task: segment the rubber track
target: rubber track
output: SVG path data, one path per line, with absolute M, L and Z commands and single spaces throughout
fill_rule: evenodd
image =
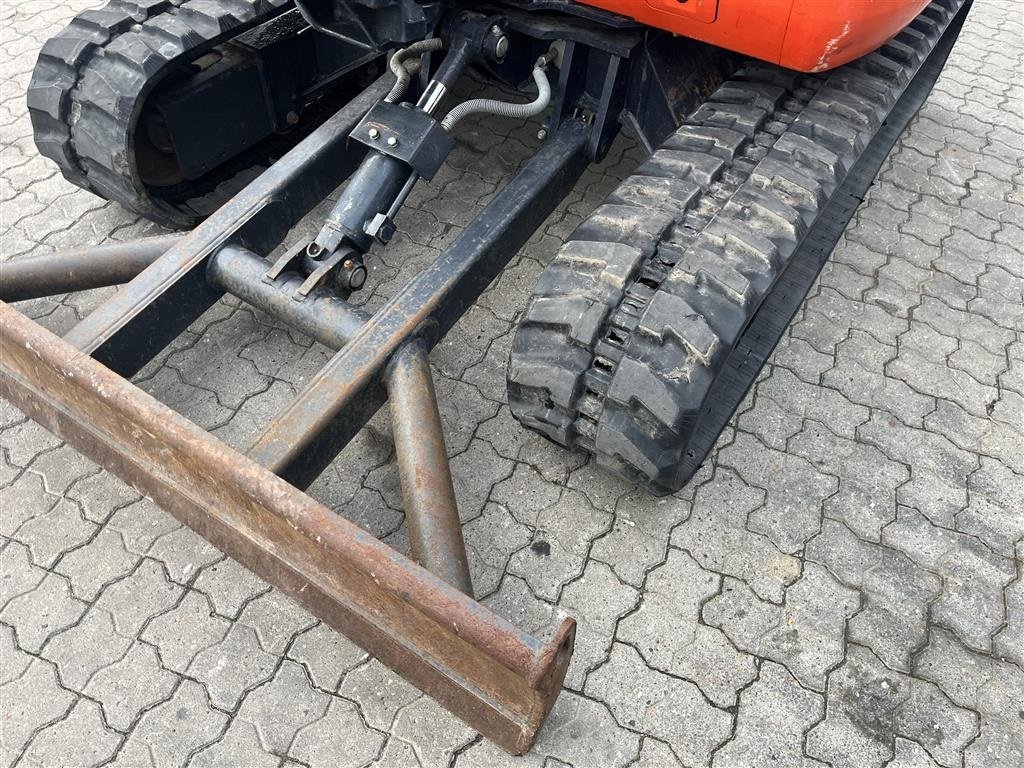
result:
M 917 72 L 924 68 L 923 100 L 948 54 L 936 47 L 962 4 L 961 0 L 938 0 L 881 50 L 823 76 L 809 77 L 761 64 L 748 65 L 720 89 L 578 228 L 543 273 L 516 332 L 510 360 L 508 394 L 513 413 L 523 423 L 566 447 L 588 450 L 605 466 L 659 494 L 678 490 L 696 472 L 796 312 L 853 213 L 850 187 L 867 189 L 882 160 L 867 174 L 863 169 L 892 131 L 891 121 L 902 115 L 921 87 Z M 893 142 L 920 104 L 918 100 L 897 130 Z M 846 202 L 839 214 L 835 202 L 841 196 Z
M 288 6 L 290 0 L 146 0 L 111 0 L 103 8 L 84 11 L 44 44 L 32 74 L 27 99 L 36 144 L 42 155 L 53 159 L 69 181 L 165 225 L 182 227 L 193 225 L 203 212 L 186 204 L 173 205 L 152 196 L 137 174 L 132 149 L 132 139 L 141 107 L 153 87 L 175 62 L 192 60 L 198 53 L 269 19 Z

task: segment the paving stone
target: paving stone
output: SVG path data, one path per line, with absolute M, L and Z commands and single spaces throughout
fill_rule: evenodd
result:
M 970 647 L 984 651 L 991 650 L 991 635 L 1000 628 L 1006 618 L 1002 600 L 1003 589 L 1017 576 L 1012 562 L 994 555 L 975 540 L 966 537 L 961 539 L 956 550 L 948 555 L 938 569 L 943 579 L 944 589 L 942 595 L 931 607 L 932 621 L 950 628 Z
M 78 699 L 65 718 L 39 731 L 27 746 L 18 764 L 42 768 L 58 765 L 73 765 L 85 768 L 101 765 L 114 755 L 121 738 L 104 726 L 99 706 L 93 702 L 85 699 Z
M 209 707 L 202 686 L 186 679 L 182 681 L 172 697 L 144 714 L 124 744 L 112 765 L 118 768 L 137 768 L 143 766 L 153 766 L 182 765 L 191 754 L 212 743 L 219 738 L 227 722 L 227 716 Z
M 27 467 L 35 457 L 44 451 L 53 449 L 61 445 L 61 440 L 34 423 L 26 420 L 22 423 L 7 427 L 0 431 L 0 446 L 7 451 L 9 461 L 17 467 Z M 38 478 L 39 484 L 43 479 Z
M 408 682 L 396 676 L 376 660 L 371 658 L 368 662 L 347 674 L 338 690 L 339 695 L 356 703 L 369 726 L 380 731 L 389 731 L 396 715 L 403 707 L 421 696 L 420 692 Z
M 712 480 L 700 486 L 695 495 L 691 516 L 672 531 L 671 544 L 689 553 L 704 568 L 744 580 L 762 599 L 781 603 L 786 586 L 796 580 L 801 572 L 799 559 L 782 551 L 764 534 L 746 529 L 746 523 L 750 515 L 766 504 L 766 492 L 745 483 L 736 472 L 720 468 Z
M 738 648 L 751 650 L 756 649 L 761 638 L 777 626 L 781 615 L 781 608 L 761 599 L 743 582 L 727 577 L 723 581 L 720 592 L 708 601 L 702 608 L 702 617 L 707 624 L 721 629 Z
M 197 571 L 206 565 L 216 562 L 224 557 L 222 553 L 204 540 L 189 528 L 183 526 L 166 534 L 155 541 L 148 551 L 148 555 L 164 564 L 171 579 L 180 584 L 187 584 Z
M 48 511 L 35 516 L 21 525 L 15 534 L 20 541 L 28 546 L 33 560 L 37 564 L 45 568 L 52 567 L 59 557 L 66 552 L 87 542 L 95 533 L 96 525 L 84 519 L 73 502 L 62 499 Z
M 968 481 L 970 492 L 966 508 L 956 515 L 956 529 L 975 535 L 996 553 L 1009 558 L 1013 558 L 1014 542 L 1024 538 L 1024 516 L 1020 512 L 1024 507 L 1024 478 L 997 461 L 982 455 L 979 469 L 971 475 Z
M 863 603 L 861 610 L 849 620 L 847 630 L 849 640 L 868 646 L 888 668 L 909 673 L 914 653 L 926 643 L 928 614 L 931 602 L 940 594 L 942 582 L 939 576 L 922 568 L 901 552 L 883 550 L 879 561 L 866 572 L 862 583 Z
M 228 622 L 214 615 L 205 596 L 200 593 L 191 591 L 186 593 L 181 603 L 173 609 L 154 618 L 146 627 L 140 637 L 157 648 L 162 666 L 172 671 L 183 674 L 198 653 L 223 639 L 230 627 Z
M 392 736 L 387 742 L 379 757 L 368 765 L 377 768 L 421 768 L 413 750 L 411 745 Z M 508 754 L 494 746 L 495 753 L 509 758 Z M 462 759 L 467 753 L 462 752 L 456 764 L 461 765 L 465 764 Z M 497 767 L 497 762 L 487 761 L 484 765 Z
M 460 518 L 464 523 L 480 515 L 495 484 L 509 477 L 512 473 L 514 466 L 513 462 L 499 455 L 490 444 L 482 440 L 473 440 L 468 449 L 451 460 L 451 468 Z
M 35 658 L 20 676 L 0 686 L 0 700 L 4 701 L 3 737 L 0 741 L 0 758 L 5 766 L 13 765 L 18 755 L 36 732 L 47 725 L 60 722 L 71 708 L 75 699 L 74 695 L 60 686 L 53 665 Z
M 674 754 L 668 744 L 646 736 L 642 742 L 638 759 L 633 763 L 631 768 L 682 768 L 683 765 Z
M 104 589 L 95 605 L 112 613 L 116 630 L 124 637 L 135 636 L 150 618 L 167 610 L 178 602 L 182 588 L 168 580 L 163 567 L 156 561 L 144 558 L 135 571 Z
M 748 514 L 748 528 L 766 535 L 785 554 L 794 554 L 800 551 L 807 540 L 820 530 L 820 504 L 838 489 L 838 479 L 818 471 L 801 457 L 768 449 L 750 436 L 741 433 L 720 453 L 720 461 L 733 469 L 744 481 L 767 492 L 765 503 Z
M 46 575 L 46 571 L 33 564 L 30 559 L 27 547 L 16 541 L 10 540 L 0 552 L 0 610 L 15 598 L 37 587 Z
M 354 706 L 350 702 L 332 698 L 325 716 L 300 730 L 292 743 L 290 754 L 311 768 L 327 767 L 340 768 L 356 768 L 365 764 L 379 753 L 384 740 L 383 736 L 366 728 Z
M 475 597 L 479 599 L 493 593 L 499 585 L 512 555 L 529 544 L 532 537 L 531 531 L 514 517 L 504 506 L 489 502 L 484 508 L 482 514 L 464 526 L 463 532 Z
M 693 683 L 648 668 L 638 653 L 628 645 L 615 643 L 608 662 L 589 676 L 586 685 L 586 693 L 606 701 L 617 721 L 624 726 L 646 732 L 668 743 L 684 763 L 703 764 L 708 762 L 711 752 L 726 740 L 732 728 L 732 718 L 728 713 L 711 705 Z
M 14 632 L 12 628 L 4 624 L 0 624 L 0 655 L 4 662 L 0 669 L 0 686 L 20 677 L 32 662 L 34 658 L 17 647 L 15 641 Z
M 805 552 L 806 559 L 824 566 L 844 585 L 859 588 L 863 582 L 864 577 L 882 558 L 882 549 L 879 545 L 859 539 L 844 523 L 826 518 L 822 522 L 822 531 L 808 543 Z
M 30 466 L 31 471 L 40 475 L 43 479 L 47 491 L 52 494 L 61 496 L 65 495 L 69 488 L 86 477 L 100 471 L 99 467 L 68 445 L 63 445 L 55 449 L 37 456 Z
M 323 717 L 329 702 L 327 695 L 312 688 L 302 666 L 286 660 L 279 668 L 272 679 L 248 693 L 238 711 L 238 718 L 252 723 L 256 728 L 262 742 L 274 753 L 284 756 L 298 731 Z
M 1024 738 L 1021 734 L 1019 718 L 1015 723 L 1012 719 L 1007 719 L 984 715 L 981 722 L 981 731 L 977 739 L 968 745 L 964 753 L 964 765 L 968 768 L 988 768 L 988 766 L 1019 765 L 1024 761 Z
M 824 700 L 822 696 L 803 688 L 785 668 L 766 660 L 762 664 L 756 681 L 740 693 L 740 706 L 734 736 L 714 755 L 713 768 L 743 768 L 756 765 L 772 765 L 780 768 L 820 766 L 825 764 L 805 756 L 802 751 L 804 732 L 813 724 L 819 721 L 824 713 Z
M 1021 563 L 1024 563 L 1024 541 L 1018 543 L 1016 560 L 1018 569 L 1017 578 L 1004 589 L 1004 600 L 1006 608 L 1006 625 L 993 638 L 994 651 L 998 657 L 1016 663 L 1019 667 L 1024 668 L 1024 579 L 1021 574 Z
M 563 586 L 581 574 L 591 542 L 611 527 L 611 515 L 593 508 L 582 495 L 572 491 L 566 491 L 557 503 L 541 512 L 537 519 L 537 527 L 530 547 L 520 550 L 510 559 L 509 572 L 519 576 L 528 582 L 535 593 L 545 599 L 556 600 Z
M 195 589 L 205 593 L 210 600 L 216 613 L 227 618 L 237 618 L 245 605 L 252 599 L 268 591 L 271 586 L 236 561 L 226 558 L 218 562 L 204 567 L 192 585 Z
M 551 755 L 571 765 L 578 766 L 592 765 L 618 768 L 632 761 L 638 753 L 639 738 L 634 734 L 618 726 L 606 707 L 594 701 L 566 691 L 559 698 L 539 734 L 535 747 L 536 753 Z
M 128 550 L 140 555 L 145 555 L 153 544 L 163 535 L 180 528 L 181 524 L 151 501 L 147 499 L 141 499 L 115 511 L 108 522 L 108 526 L 120 533 Z
M 238 622 L 254 629 L 262 647 L 266 652 L 276 655 L 281 655 L 294 635 L 314 625 L 317 621 L 300 606 L 282 593 L 275 589 L 249 602 L 239 617 Z
M 895 731 L 924 747 L 932 758 L 947 768 L 953 768 L 961 764 L 964 748 L 978 733 L 978 715 L 968 710 L 957 707 L 933 684 L 917 680 L 910 680 L 910 697 L 897 711 L 894 722 Z
M 111 528 L 102 528 L 91 541 L 64 554 L 53 570 L 68 577 L 74 596 L 87 601 L 95 600 L 103 587 L 125 576 L 134 569 L 140 558 L 137 554 L 127 551 L 119 534 Z
M 277 664 L 277 658 L 262 650 L 254 630 L 242 624 L 234 624 L 221 642 L 202 651 L 193 659 L 186 673 L 204 684 L 213 705 L 223 710 L 234 710 L 244 693 L 271 677 Z
M 77 691 L 84 690 L 88 681 L 96 672 L 121 658 L 131 644 L 131 639 L 123 637 L 116 632 L 112 616 L 101 608 L 95 606 L 90 608 L 77 624 L 53 636 L 43 648 L 42 655 L 56 664 L 61 682 L 67 687 Z
M 122 732 L 127 731 L 140 713 L 154 704 L 167 699 L 175 688 L 178 678 L 161 667 L 155 650 L 144 643 L 134 642 L 121 659 L 92 675 L 84 693 L 101 703 L 107 723 Z
M 77 622 L 87 608 L 87 604 L 75 598 L 71 593 L 67 580 L 59 576 L 47 574 L 36 588 L 11 599 L 0 613 L 0 619 L 15 630 L 18 646 L 32 653 L 38 653 L 50 637 Z
M 898 709 L 910 696 L 909 680 L 886 669 L 870 651 L 859 646 L 850 645 L 845 662 L 829 676 L 826 718 L 807 732 L 806 747 L 808 755 L 836 767 L 851 766 L 862 768 L 884 765 L 893 755 L 894 718 Z
M 221 738 L 197 753 L 188 763 L 189 768 L 275 768 L 280 765 L 280 758 L 265 751 L 259 740 L 255 727 L 244 720 L 236 719 L 231 721 L 225 733 Z
M 877 448 L 840 437 L 823 425 L 808 424 L 806 428 L 790 442 L 788 450 L 807 459 L 822 472 L 844 473 L 836 493 L 825 500 L 823 507 L 825 515 L 844 523 L 861 538 L 871 541 L 879 541 L 881 528 L 896 518 L 896 489 L 909 479 L 910 474 L 906 467 L 889 459 Z
M 912 741 L 898 737 L 895 740 L 895 755 L 892 761 L 888 763 L 887 768 L 940 768 L 939 764 L 933 760 L 922 746 Z
M 119 509 L 139 499 L 139 494 L 133 489 L 115 476 L 105 471 L 80 480 L 67 490 L 67 497 L 77 502 L 85 518 L 97 524 L 103 524 Z
M 615 638 L 631 645 L 640 652 L 646 662 L 656 669 L 694 682 L 713 703 L 721 707 L 735 705 L 737 691 L 756 677 L 753 657 L 736 650 L 720 631 L 698 623 L 701 605 L 719 590 L 719 577 L 702 569 L 693 559 L 683 552 L 671 550 L 665 563 L 649 574 L 643 600 L 636 611 L 619 622 Z
M 743 649 L 774 660 L 782 664 L 804 685 L 818 691 L 824 690 L 828 671 L 844 658 L 843 629 L 847 620 L 860 605 L 860 597 L 858 593 L 843 586 L 824 569 L 812 563 L 806 563 L 802 577 L 787 590 L 786 601 L 778 625 L 762 637 L 755 647 L 745 646 L 736 638 L 732 638 Z
M 0 489 L 0 509 L 5 510 L 0 520 L 0 534 L 10 537 L 27 522 L 36 517 L 44 514 L 58 502 L 60 498 L 46 492 L 43 480 L 39 475 L 31 472 L 25 472 L 12 484 Z
M 396 737 L 410 743 L 422 768 L 445 768 L 450 765 L 456 752 L 476 738 L 476 732 L 453 715 L 445 710 L 433 699 L 423 696 L 402 708 L 395 719 L 392 730 Z
M 325 691 L 332 692 L 336 690 L 345 674 L 367 660 L 368 654 L 341 634 L 320 622 L 298 636 L 288 650 L 288 657 L 304 666 L 314 686 Z
M 636 606 L 639 596 L 636 590 L 621 583 L 606 564 L 591 560 L 581 577 L 567 587 L 563 594 L 561 604 L 578 623 L 574 650 L 565 682 L 566 686 L 574 690 L 581 690 L 587 673 L 606 659 L 611 646 L 618 619 Z

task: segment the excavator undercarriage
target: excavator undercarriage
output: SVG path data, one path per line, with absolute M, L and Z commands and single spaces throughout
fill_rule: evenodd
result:
M 528 750 L 562 686 L 577 629 L 568 617 L 549 640 L 539 641 L 475 601 L 428 355 L 624 128 L 646 150 L 647 158 L 576 230 L 549 264 L 519 322 L 508 368 L 508 401 L 519 421 L 563 446 L 591 452 L 600 464 L 659 494 L 679 490 L 700 466 L 804 299 L 886 156 L 936 80 L 971 3 L 937 0 L 880 49 L 830 72 L 802 73 L 656 30 L 610 11 L 562 0 L 471 4 L 368 0 L 318 4 L 280 0 L 116 0 L 82 14 L 44 46 L 27 95 L 38 147 L 73 182 L 170 228 L 188 232 L 2 263 L 0 297 L 7 303 L 112 284 L 122 288 L 60 339 L 0 301 L 0 391 L 25 413 L 122 478 L 512 753 Z M 230 447 L 137 388 L 129 379 L 225 295 L 236 296 L 337 352 L 249 446 Z M 395 235 L 397 213 L 414 187 L 442 169 L 466 117 L 482 113 L 541 121 L 539 149 L 437 258 L 370 315 L 349 301 L 367 280 L 366 260 Z M 391 419 L 412 558 L 397 552 L 304 492 L 385 402 Z M 293 235 L 295 225 L 342 187 L 311 238 Z M 453 104 L 465 77 L 491 91 Z

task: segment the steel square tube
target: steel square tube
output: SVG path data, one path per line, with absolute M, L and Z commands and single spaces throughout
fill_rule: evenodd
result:
M 75 326 L 64 338 L 71 344 L 125 377 L 134 374 L 220 298 L 221 292 L 206 282 L 204 266 L 209 256 L 228 241 L 239 241 L 266 253 L 282 241 L 294 225 L 348 177 L 366 152 L 362 145 L 347 142 L 348 135 L 374 103 L 388 92 L 393 78 L 389 73 L 378 79 L 246 187 L 101 306 Z
M 188 421 L 95 360 L 0 301 L 0 393 L 37 422 L 156 501 L 164 509 L 347 636 L 506 750 L 518 754 L 528 750 L 561 688 L 572 650 L 575 623 L 566 618 L 549 642 L 540 642 Z
M 384 402 L 383 379 L 386 366 L 400 347 L 411 338 L 421 337 L 430 349 L 453 326 L 574 185 L 589 163 L 586 150 L 591 127 L 582 121 L 569 120 L 523 167 L 437 259 L 402 287 L 305 387 L 286 409 L 273 419 L 249 452 L 250 457 L 301 488 L 315 479 Z

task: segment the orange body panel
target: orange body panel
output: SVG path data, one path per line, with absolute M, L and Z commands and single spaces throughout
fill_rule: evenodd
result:
M 928 5 L 928 0 L 582 0 L 586 4 L 616 12 L 645 24 L 794 69 L 809 72 L 819 72 L 839 66 L 876 49 L 900 31 Z

